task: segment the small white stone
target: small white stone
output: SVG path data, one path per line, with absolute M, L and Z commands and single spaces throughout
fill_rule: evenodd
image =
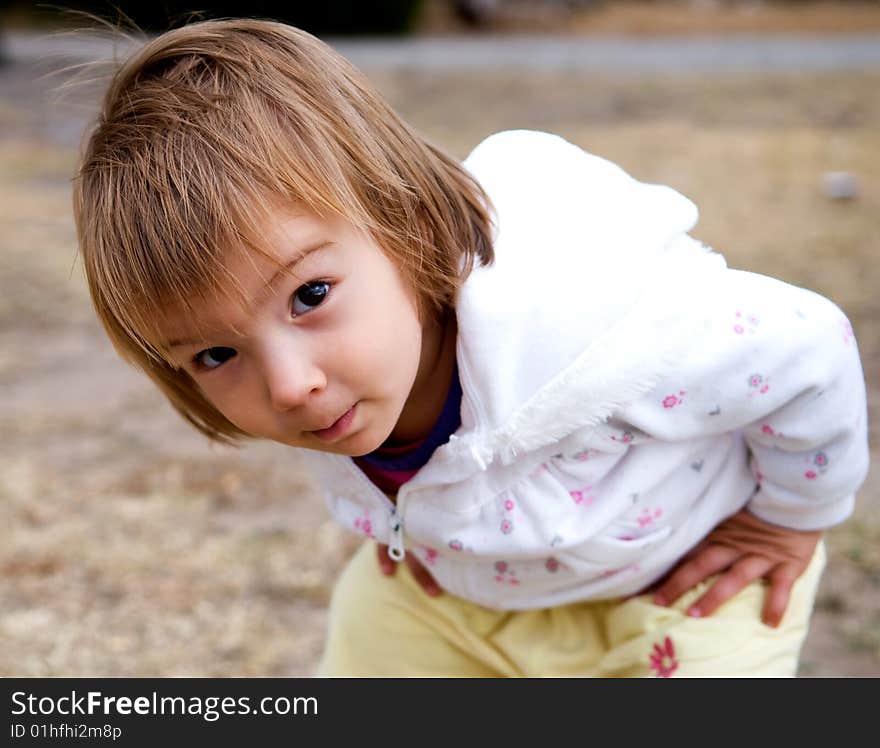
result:
M 853 173 L 833 171 L 824 173 L 822 180 L 822 191 L 825 197 L 832 200 L 850 200 L 859 197 L 859 186 L 858 179 Z

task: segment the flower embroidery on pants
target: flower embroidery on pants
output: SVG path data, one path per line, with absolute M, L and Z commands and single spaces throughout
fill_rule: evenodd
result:
M 670 678 L 677 669 L 679 664 L 676 659 L 674 646 L 671 638 L 667 636 L 662 644 L 654 644 L 652 652 L 649 657 L 649 664 L 656 677 Z

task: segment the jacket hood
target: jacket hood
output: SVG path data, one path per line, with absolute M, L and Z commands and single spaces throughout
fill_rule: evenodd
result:
M 638 182 L 613 163 L 587 153 L 557 136 L 529 131 L 513 131 L 496 134 L 480 144 L 463 163 L 488 193 L 495 211 L 495 260 L 491 266 L 475 268 L 461 289 L 456 305 L 459 335 L 457 355 L 464 394 L 460 436 L 444 448 L 469 452 L 481 466 L 499 457 L 506 465 L 519 454 L 555 442 L 577 429 L 600 423 L 619 407 L 651 388 L 675 363 L 695 334 L 694 306 L 710 296 L 714 277 L 725 267 L 724 260 L 687 235 L 699 217 L 695 204 L 669 187 Z

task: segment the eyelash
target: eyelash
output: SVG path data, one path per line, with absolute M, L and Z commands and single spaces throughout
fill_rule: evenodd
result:
M 329 281 L 317 280 L 312 280 L 298 287 L 290 297 L 289 310 L 292 318 L 298 318 L 310 312 L 324 304 L 332 289 L 332 285 Z M 199 351 L 192 359 L 193 364 L 197 371 L 208 372 L 215 370 L 237 355 L 236 350 L 226 346 L 215 346 Z M 304 289 L 308 289 L 314 292 L 316 286 L 322 286 L 324 295 L 319 302 L 306 311 L 296 313 L 293 308 L 294 303 L 297 299 L 298 294 Z M 218 361 L 211 351 L 217 352 L 224 351 L 231 351 L 232 355 Z M 216 366 L 208 366 L 202 358 L 208 354 L 217 362 Z

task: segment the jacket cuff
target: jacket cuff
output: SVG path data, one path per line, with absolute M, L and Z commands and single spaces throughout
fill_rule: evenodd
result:
M 832 502 L 808 502 L 803 499 L 796 502 L 791 502 L 786 506 L 777 501 L 772 502 L 763 491 L 759 491 L 746 505 L 749 512 L 768 523 L 796 530 L 809 531 L 827 529 L 844 521 L 852 514 L 855 503 L 855 494 L 850 494 Z

